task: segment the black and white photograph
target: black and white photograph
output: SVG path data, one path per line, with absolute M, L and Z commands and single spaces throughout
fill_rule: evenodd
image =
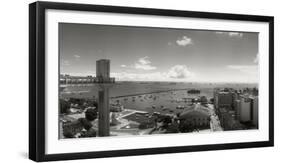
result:
M 274 146 L 274 17 L 260 13 L 234 12 L 211 10 L 190 9 L 162 8 L 158 6 L 141 6 L 113 5 L 49 2 L 34 2 L 29 5 L 29 127 L 29 159 L 36 161 L 51 161 L 160 154 L 204 151 L 268 147 Z M 217 157 L 215 153 L 206 156 L 206 161 L 223 156 L 228 160 L 237 154 L 226 155 L 221 150 Z M 253 150 L 255 157 L 257 152 Z
M 208 30 L 149 27 L 109 25 L 95 24 L 68 23 L 60 22 L 58 26 L 59 54 L 59 95 L 58 118 L 59 132 L 58 139 L 76 139 L 102 137 L 159 135 L 164 134 L 213 134 L 217 132 L 230 132 L 259 130 L 259 83 L 260 79 L 259 64 L 259 32 L 253 32 Z

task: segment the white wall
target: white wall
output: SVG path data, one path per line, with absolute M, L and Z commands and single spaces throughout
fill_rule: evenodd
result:
M 30 0 L 9 0 L 1 1 L 1 8 L 0 12 L 1 22 L 0 30 L 1 52 L 0 67 L 1 81 L 1 113 L 0 122 L 1 126 L 0 143 L 0 162 L 31 162 L 27 159 L 28 143 L 28 50 L 28 3 L 33 2 Z M 112 158 L 100 159 L 94 160 L 99 163 L 108 162 L 121 162 L 125 163 L 138 162 L 208 162 L 236 162 L 267 162 L 271 160 L 280 160 L 281 131 L 280 129 L 281 119 L 279 119 L 281 103 L 280 85 L 281 81 L 281 55 L 280 57 L 281 50 L 279 45 L 281 42 L 281 18 L 280 5 L 277 0 L 257 0 L 253 1 L 237 0 L 232 0 L 228 1 L 224 0 L 196 0 L 192 1 L 184 0 L 150 0 L 109 0 L 105 1 L 99 0 L 68 0 L 68 2 L 105 4 L 112 5 L 134 6 L 139 7 L 162 8 L 200 11 L 221 12 L 244 14 L 270 15 L 275 16 L 275 84 L 275 127 L 275 148 L 269 148 L 243 149 L 236 150 L 218 151 L 173 154 Z M 80 160 L 78 162 L 93 162 L 93 160 Z

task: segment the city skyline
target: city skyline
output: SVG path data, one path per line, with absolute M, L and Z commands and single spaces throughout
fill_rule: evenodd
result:
M 114 26 L 83 24 L 75 24 L 59 23 L 59 30 L 60 73 L 73 75 L 84 76 L 90 75 L 95 76 L 95 61 L 101 59 L 110 59 L 111 63 L 111 77 L 115 77 L 117 81 L 157 81 L 190 82 L 226 82 L 249 83 L 258 83 L 258 33 L 233 32 L 219 31 L 206 31 L 198 30 L 137 27 Z

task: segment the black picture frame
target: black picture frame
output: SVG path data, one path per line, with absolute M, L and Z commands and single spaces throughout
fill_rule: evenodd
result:
M 200 151 L 230 149 L 244 148 L 265 147 L 274 146 L 274 80 L 274 18 L 270 16 L 244 15 L 234 14 L 186 11 L 143 8 L 124 7 L 81 4 L 48 2 L 35 2 L 29 5 L 29 159 L 36 161 L 48 161 L 63 160 L 80 159 L 93 158 L 110 157 L 125 156 L 140 155 L 155 154 Z M 164 147 L 145 149 L 106 151 L 75 153 L 71 153 L 45 154 L 45 81 L 45 21 L 46 17 L 45 12 L 48 9 L 76 11 L 89 11 L 130 14 L 155 15 L 179 17 L 202 18 L 212 19 L 233 20 L 263 22 L 269 22 L 269 87 L 269 107 L 269 141 L 224 144 L 206 145 L 171 147 Z

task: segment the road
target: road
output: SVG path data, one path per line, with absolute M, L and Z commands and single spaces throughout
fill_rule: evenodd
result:
M 208 106 L 208 108 L 210 112 L 210 125 L 211 131 L 223 131 L 223 128 L 221 126 L 220 121 L 218 117 L 215 112 L 214 106 L 211 104 L 207 104 Z

